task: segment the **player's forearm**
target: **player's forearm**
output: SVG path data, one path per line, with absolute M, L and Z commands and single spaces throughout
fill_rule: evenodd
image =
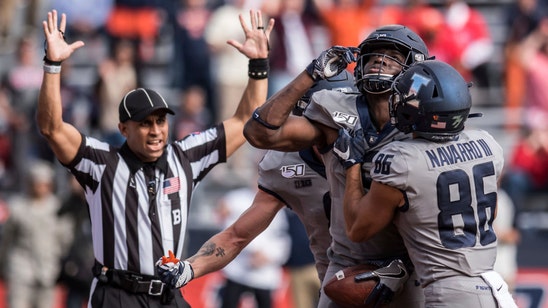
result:
M 298 101 L 314 83 L 311 77 L 304 71 L 290 83 L 281 90 L 276 93 L 270 98 L 260 107 L 256 111 L 247 122 L 244 129 L 244 134 L 249 142 L 253 145 L 259 147 L 263 145 L 271 143 L 276 136 L 277 130 L 283 126 Z
M 358 216 L 358 205 L 365 193 L 363 189 L 361 174 L 361 164 L 355 164 L 355 165 L 346 170 L 346 177 L 345 192 L 343 206 L 345 221 L 345 229 L 348 236 L 352 241 L 356 240 L 356 224 L 359 219 Z
M 295 106 L 298 101 L 309 89 L 314 83 L 309 74 L 304 71 L 281 90 L 276 93 L 262 106 L 257 111 L 257 112 L 261 119 L 272 125 L 277 126 L 283 125 L 285 121 Z M 258 129 L 266 129 L 263 127 L 258 127 Z

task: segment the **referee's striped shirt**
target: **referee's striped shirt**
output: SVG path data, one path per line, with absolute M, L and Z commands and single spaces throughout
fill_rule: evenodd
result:
M 93 245 L 95 258 L 107 267 L 150 275 L 155 275 L 154 263 L 170 249 L 175 252 L 176 256 L 181 257 L 185 238 L 189 205 L 193 189 L 215 165 L 226 161 L 226 144 L 224 126 L 220 124 L 203 132 L 194 134 L 166 146 L 163 156 L 156 162 L 153 172 L 145 176 L 145 165 L 131 152 L 126 144 L 118 148 L 85 135 L 75 160 L 67 166 L 84 188 L 89 207 L 92 226 Z

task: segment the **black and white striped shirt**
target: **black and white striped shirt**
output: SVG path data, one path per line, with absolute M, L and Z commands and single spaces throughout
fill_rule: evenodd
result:
M 167 254 L 168 249 L 174 251 L 177 257 L 181 257 L 185 238 L 189 205 L 194 188 L 215 165 L 226 161 L 226 143 L 224 126 L 221 124 L 200 133 L 196 133 L 168 145 L 147 178 L 145 174 L 146 165 L 137 158 L 125 143 L 120 149 L 93 138 L 85 136 L 75 159 L 68 167 L 85 190 L 86 199 L 89 205 L 95 258 L 101 263 L 110 268 L 133 271 L 141 274 L 154 275 L 154 264 L 162 256 Z

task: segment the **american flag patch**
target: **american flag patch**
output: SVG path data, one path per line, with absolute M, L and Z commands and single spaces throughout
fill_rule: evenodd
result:
M 431 124 L 432 129 L 433 128 L 444 129 L 446 128 L 446 122 L 435 122 Z
M 166 194 L 170 194 L 178 192 L 180 189 L 180 182 L 179 177 L 171 177 L 173 178 L 166 179 L 163 183 L 162 188 L 163 186 L 163 193 Z

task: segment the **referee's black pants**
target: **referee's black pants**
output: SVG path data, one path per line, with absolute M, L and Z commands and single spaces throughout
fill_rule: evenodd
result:
M 180 289 L 173 290 L 173 299 L 170 303 L 162 304 L 161 296 L 152 296 L 145 293 L 132 293 L 120 288 L 107 284 L 96 283 L 91 296 L 91 308 L 97 308 L 101 307 L 108 308 L 157 308 L 186 308 L 191 306 L 183 299 Z

